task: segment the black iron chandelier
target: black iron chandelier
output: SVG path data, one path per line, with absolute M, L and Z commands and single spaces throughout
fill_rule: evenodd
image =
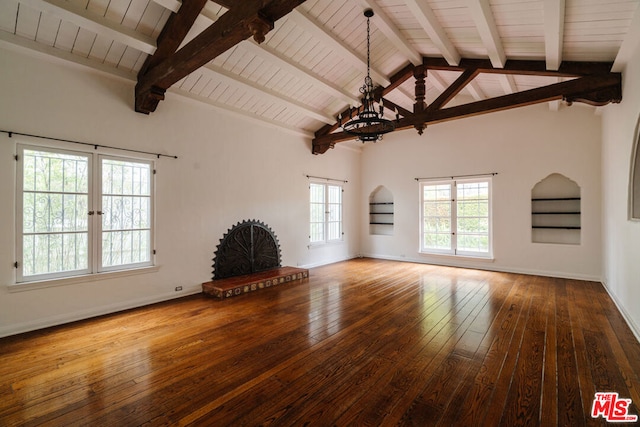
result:
M 342 123 L 342 113 L 338 117 L 338 121 L 345 132 L 355 136 L 362 142 L 372 141 L 375 142 L 381 139 L 382 135 L 391 132 L 395 129 L 395 124 L 391 121 L 384 118 L 384 106 L 381 100 L 379 107 L 379 113 L 375 108 L 374 88 L 372 80 L 370 76 L 370 19 L 374 14 L 373 9 L 366 9 L 363 14 L 367 19 L 367 76 L 365 77 L 364 84 L 360 89 L 362 95 L 362 107 L 348 110 L 349 121 Z M 357 113 L 354 118 L 354 113 Z

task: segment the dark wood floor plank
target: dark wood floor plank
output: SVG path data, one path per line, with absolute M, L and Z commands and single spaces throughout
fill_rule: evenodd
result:
M 512 425 L 605 425 L 604 419 L 592 420 L 589 413 L 595 391 L 607 387 L 634 401 L 631 412 L 638 410 L 640 383 L 640 345 L 602 286 L 598 283 L 368 259 L 358 259 L 311 269 L 307 281 L 220 301 L 198 295 L 0 340 L 0 426 L 78 425 L 105 426 L 122 425 L 424 425 L 459 426 Z

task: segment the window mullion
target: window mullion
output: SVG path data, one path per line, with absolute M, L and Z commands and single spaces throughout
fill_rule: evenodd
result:
M 457 217 L 457 202 L 458 198 L 457 191 L 457 184 L 454 180 L 451 185 L 452 187 L 451 196 L 452 194 L 451 219 L 451 224 L 452 238 L 451 240 L 452 250 L 454 254 L 458 254 L 457 245 L 458 232 Z
M 89 236 L 91 248 L 90 251 L 90 257 L 91 272 L 96 273 L 100 271 L 101 247 L 101 217 L 98 213 L 102 208 L 100 199 L 101 189 L 101 181 L 100 177 L 101 169 L 99 162 L 101 157 L 97 155 L 91 155 L 91 169 L 89 187 L 91 193 L 89 198 L 91 205 L 89 211 L 96 213 L 90 216 L 89 221 Z

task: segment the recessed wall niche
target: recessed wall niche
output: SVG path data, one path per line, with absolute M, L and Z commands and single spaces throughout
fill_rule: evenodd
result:
M 581 241 L 581 190 L 578 184 L 570 179 L 558 173 L 554 173 L 537 183 L 531 191 L 532 233 L 532 242 L 539 243 L 571 244 L 578 245 Z
M 385 186 L 380 185 L 369 195 L 369 216 L 370 234 L 375 235 L 393 235 L 394 225 L 394 203 L 393 194 Z

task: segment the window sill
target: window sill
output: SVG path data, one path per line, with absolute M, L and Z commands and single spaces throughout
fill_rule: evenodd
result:
M 440 259 L 457 260 L 463 260 L 485 262 L 495 262 L 493 256 L 484 256 L 462 255 L 458 255 L 437 253 L 423 252 L 419 252 L 419 255 L 425 257 L 432 257 Z
M 160 266 L 149 266 L 140 268 L 99 273 L 75 276 L 56 279 L 25 282 L 7 285 L 9 292 L 20 292 L 75 284 L 84 283 L 129 276 L 141 274 L 153 273 L 159 271 Z

